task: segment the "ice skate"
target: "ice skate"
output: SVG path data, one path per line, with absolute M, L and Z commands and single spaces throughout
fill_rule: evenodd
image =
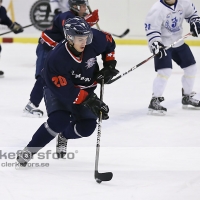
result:
M 43 111 L 42 111 L 35 106 L 31 101 L 29 101 L 24 110 L 24 116 L 35 117 L 39 117 L 39 118 L 43 116 Z
M 60 134 L 58 134 L 56 145 L 56 153 L 59 159 L 60 158 L 64 158 L 67 152 L 67 141 L 68 141 L 62 134 L 61 132 Z
M 4 76 L 4 72 L 0 70 L 0 78 L 3 78 Z
M 193 98 L 193 96 L 197 93 L 193 92 L 191 94 L 187 95 L 184 94 L 184 90 L 182 88 L 182 108 L 185 109 L 192 109 L 190 108 L 196 109 L 200 109 L 200 101 L 198 100 Z
M 32 158 L 33 154 L 29 151 L 27 147 L 26 147 L 21 151 L 20 151 L 18 155 L 16 160 L 17 160 L 15 167 L 16 170 L 25 168 L 27 164 Z
M 151 102 L 150 100 L 150 104 L 148 108 L 149 112 L 148 110 L 148 114 L 155 115 L 165 115 L 165 114 L 167 111 L 167 109 L 159 104 L 163 101 L 164 101 L 164 97 L 152 97 Z

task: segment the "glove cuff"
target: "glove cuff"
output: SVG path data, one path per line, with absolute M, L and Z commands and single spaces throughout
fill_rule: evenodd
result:
M 14 22 L 8 27 L 11 29 L 14 27 L 15 23 Z
M 113 69 L 114 69 L 117 63 L 117 61 L 115 60 L 112 60 L 108 61 L 104 61 L 103 64 L 104 67 L 109 67 Z
M 192 24 L 194 22 L 200 22 L 200 17 L 195 17 L 190 20 L 190 24 Z
M 80 91 L 77 97 L 73 103 L 76 104 L 80 104 L 85 100 L 88 95 L 88 94 L 89 93 L 84 90 L 80 90 Z

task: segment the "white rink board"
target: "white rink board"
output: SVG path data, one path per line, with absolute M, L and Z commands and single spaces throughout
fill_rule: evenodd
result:
M 138 1 L 132 0 L 99 0 L 101 1 L 93 0 L 89 0 L 90 5 L 93 10 L 99 9 L 100 22 L 99 23 L 101 29 L 111 33 L 120 34 L 128 28 L 130 28 L 130 33 L 125 38 L 136 38 L 143 39 L 145 38 L 144 23 L 145 17 L 148 11 L 155 1 L 156 0 L 142 0 Z M 13 0 L 13 4 L 15 20 L 24 26 L 30 24 L 30 12 L 31 6 L 37 1 L 31 0 Z M 41 32 L 32 27 L 26 29 L 23 34 L 15 35 L 13 34 L 5 35 L 5 37 L 13 37 L 11 36 L 20 37 L 39 37 Z M 196 8 L 200 13 L 200 1 L 198 0 L 191 1 L 195 4 Z M 189 26 L 185 21 L 184 26 L 184 33 L 189 32 Z M 3 5 L 7 8 L 11 0 L 3 0 Z M 4 28 L 0 27 L 1 33 L 6 29 Z M 7 15 L 11 16 L 10 10 Z

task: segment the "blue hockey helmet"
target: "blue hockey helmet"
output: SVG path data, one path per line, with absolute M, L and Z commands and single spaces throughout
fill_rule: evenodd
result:
M 82 18 L 80 17 L 73 17 L 75 18 L 70 18 L 66 20 L 63 27 L 65 38 L 73 43 L 74 43 L 74 37 L 76 36 L 81 37 L 88 36 L 87 39 L 86 45 L 90 44 L 92 41 L 93 37 L 93 33 L 92 33 L 90 25 Z
M 68 0 L 68 2 L 70 10 L 74 10 L 75 12 L 79 12 L 80 8 L 74 8 L 74 6 L 75 6 L 79 7 L 80 5 L 85 4 L 87 6 L 89 6 L 88 0 Z

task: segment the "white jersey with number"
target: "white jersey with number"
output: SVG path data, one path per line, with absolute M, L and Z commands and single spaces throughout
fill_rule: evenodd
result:
M 148 13 L 146 17 L 145 24 L 146 35 L 148 40 L 149 48 L 154 41 L 158 41 L 162 42 L 165 46 L 169 46 L 170 45 L 182 37 L 183 27 L 182 29 L 182 24 L 184 19 L 189 23 L 190 23 L 192 19 L 193 19 L 199 16 L 198 15 L 194 5 L 190 0 L 177 0 L 175 4 L 173 6 L 169 6 L 163 2 L 165 1 L 163 0 L 158 0 L 152 7 Z M 181 46 L 184 42 L 183 40 L 182 42 L 178 43 L 175 47 Z M 190 29 L 190 27 L 189 26 L 188 29 L 188 33 Z
M 68 11 L 69 11 L 69 7 L 68 0 L 50 0 L 51 11 L 53 12 L 57 9 L 60 9 L 62 13 Z

